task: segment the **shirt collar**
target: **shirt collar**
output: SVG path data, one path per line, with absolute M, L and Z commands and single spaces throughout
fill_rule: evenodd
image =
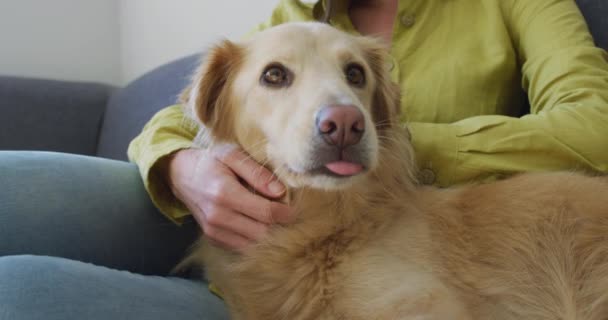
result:
M 352 33 L 356 33 L 355 29 L 352 23 L 348 14 L 348 9 L 350 4 L 350 0 L 320 0 L 315 3 L 313 9 L 313 13 L 316 20 L 322 21 L 323 17 L 327 14 L 329 14 L 329 22 L 331 25 L 348 32 Z M 331 12 L 326 11 L 328 10 L 329 2 L 331 2 Z

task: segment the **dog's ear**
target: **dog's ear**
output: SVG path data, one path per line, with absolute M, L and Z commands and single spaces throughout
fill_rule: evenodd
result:
M 188 107 L 188 112 L 207 128 L 216 141 L 233 142 L 234 138 L 234 125 L 235 103 L 231 88 L 236 74 L 243 60 L 244 48 L 225 39 L 210 50 L 194 75 L 192 82 L 180 95 L 180 101 Z
M 378 129 L 382 129 L 390 127 L 397 121 L 400 113 L 400 87 L 390 79 L 390 73 L 387 66 L 388 52 L 386 46 L 377 39 L 363 38 L 362 43 L 367 61 L 371 69 L 376 80 L 376 85 L 374 89 L 372 105 L 372 115 Z

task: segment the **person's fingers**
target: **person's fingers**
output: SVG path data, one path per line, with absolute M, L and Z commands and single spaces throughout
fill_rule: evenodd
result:
M 232 147 L 225 147 L 221 149 L 218 149 L 217 154 L 218 159 L 232 170 L 249 185 L 257 191 L 270 198 L 277 198 L 282 196 L 285 192 L 285 186 L 280 182 L 276 178 L 269 170 L 259 164 L 240 149 Z
M 226 179 L 211 185 L 206 185 L 207 196 L 211 201 L 217 205 L 232 209 L 262 223 L 268 224 L 279 223 L 288 223 L 293 221 L 293 216 L 291 208 L 284 204 L 269 200 L 261 196 L 252 193 L 236 180 Z
M 216 245 L 230 250 L 237 251 L 243 251 L 247 247 L 253 243 L 252 241 L 235 233 L 229 231 L 224 229 L 214 227 L 205 232 L 207 239 L 212 241 Z
M 243 214 L 250 217 L 255 220 L 268 224 L 278 223 L 281 224 L 287 224 L 293 222 L 295 218 L 293 209 L 281 202 L 272 201 L 249 192 L 240 199 L 233 198 L 230 205 Z
M 257 241 L 266 235 L 268 229 L 268 225 L 257 221 L 245 215 L 226 208 L 216 207 L 214 208 L 209 208 L 205 216 L 207 224 L 213 227 L 216 227 L 236 233 L 248 239 Z
M 201 213 L 193 215 L 199 224 L 202 228 L 205 235 L 207 239 L 214 243 L 214 244 L 227 249 L 236 251 L 240 251 L 252 244 L 252 240 L 248 239 L 243 236 L 231 231 L 215 225 L 209 224 L 204 214 Z

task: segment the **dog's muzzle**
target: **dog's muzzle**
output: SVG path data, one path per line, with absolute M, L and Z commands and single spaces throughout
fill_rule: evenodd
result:
M 360 143 L 365 132 L 365 118 L 363 114 L 356 106 L 350 105 L 329 105 L 321 108 L 317 113 L 315 120 L 316 136 L 314 140 L 315 145 L 313 157 L 317 165 L 317 169 L 318 173 L 327 174 L 340 177 L 346 177 L 358 174 L 365 170 L 364 163 L 365 157 L 363 153 L 364 149 L 360 147 Z

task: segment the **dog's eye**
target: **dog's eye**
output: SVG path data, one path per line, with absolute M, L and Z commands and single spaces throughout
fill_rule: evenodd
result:
M 345 71 L 345 75 L 348 82 L 353 85 L 359 87 L 363 87 L 365 84 L 365 73 L 362 66 L 359 65 L 354 63 L 350 63 L 352 64 L 347 65 Z
M 261 76 L 260 81 L 262 84 L 273 87 L 286 87 L 290 85 L 292 81 L 292 73 L 286 68 L 280 64 L 271 64 L 265 68 Z

